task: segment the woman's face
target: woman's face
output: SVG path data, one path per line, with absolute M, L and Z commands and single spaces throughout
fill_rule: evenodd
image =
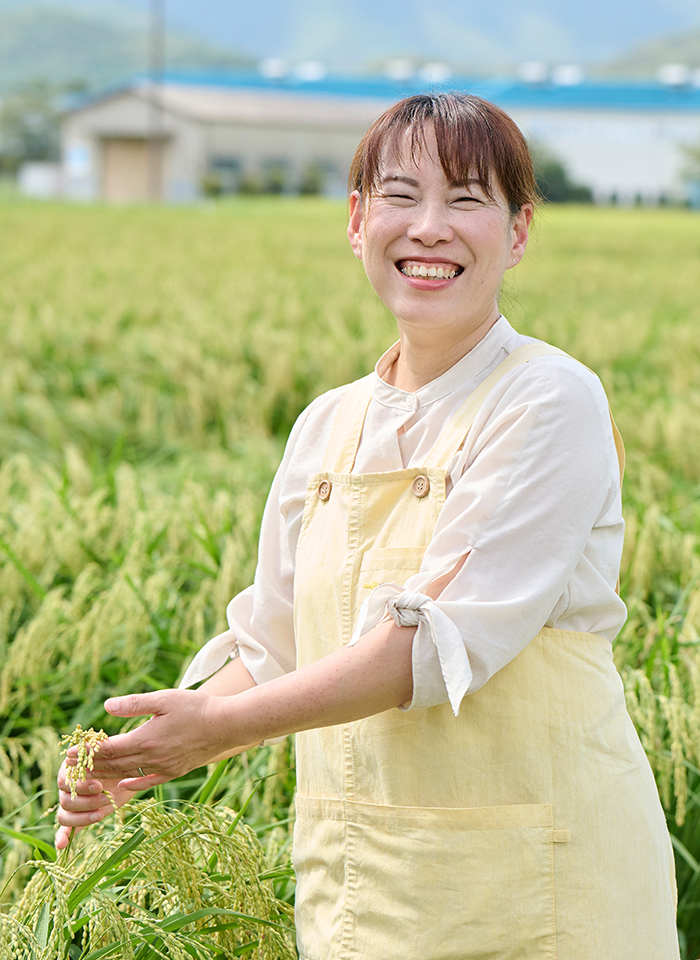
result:
M 373 288 L 395 316 L 403 333 L 413 329 L 428 330 L 478 342 L 498 316 L 496 298 L 505 270 L 517 264 L 524 254 L 533 207 L 527 205 L 513 218 L 501 190 L 494 184 L 494 200 L 489 199 L 479 182 L 449 183 L 440 164 L 433 130 L 427 128 L 424 147 L 413 161 L 407 148 L 396 157 L 387 156 L 382 164 L 379 188 L 367 204 L 356 192 L 351 196 L 348 235 L 355 255 L 362 261 Z

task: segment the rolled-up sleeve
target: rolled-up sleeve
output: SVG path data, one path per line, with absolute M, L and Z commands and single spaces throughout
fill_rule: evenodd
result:
M 624 622 L 625 606 L 614 591 L 622 544 L 618 469 L 607 402 L 597 378 L 572 360 L 547 358 L 508 381 L 475 422 L 453 475 L 453 483 L 419 572 L 403 584 L 403 590 L 420 593 L 433 580 L 451 570 L 466 556 L 466 560 L 433 605 L 441 613 L 440 627 L 434 613 L 435 632 L 445 629 L 451 638 L 455 629 L 461 638 L 471 674 L 465 693 L 473 693 L 513 659 L 544 626 L 590 630 L 596 619 L 610 624 L 609 640 Z M 453 676 L 446 675 L 441 639 L 417 630 L 414 653 L 414 687 L 410 710 L 453 700 Z M 576 570 L 579 580 L 586 577 L 609 610 L 607 618 L 597 611 L 573 609 L 568 587 Z M 460 679 L 467 672 L 460 666 Z
M 471 683 L 471 669 L 468 655 L 458 628 L 431 598 L 423 594 L 407 591 L 400 584 L 386 583 L 374 589 L 362 606 L 349 646 L 355 645 L 362 636 L 377 625 L 388 614 L 398 626 L 416 627 L 412 650 L 413 674 L 421 677 L 418 695 L 414 692 L 410 707 L 428 706 L 449 700 L 454 713 L 458 715 L 460 703 Z M 436 657 L 440 670 L 434 669 L 433 663 Z

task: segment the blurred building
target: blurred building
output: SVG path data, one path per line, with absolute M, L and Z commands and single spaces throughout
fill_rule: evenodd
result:
M 315 78 L 253 75 L 207 77 L 172 74 L 156 87 L 142 80 L 77 105 L 66 113 L 63 125 L 62 191 L 66 197 L 124 202 L 157 199 L 175 202 L 192 200 L 207 192 L 320 190 L 331 195 L 342 195 L 349 163 L 360 136 L 375 117 L 396 98 L 429 89 L 421 78 L 332 78 L 319 73 Z M 442 81 L 439 89 L 459 89 L 487 97 L 511 114 L 529 138 L 564 164 L 572 180 L 590 187 L 598 202 L 651 203 L 688 200 L 693 188 L 686 175 L 686 148 L 700 145 L 700 87 L 692 82 L 604 83 L 587 81 L 572 68 L 559 70 L 559 75 L 529 70 L 520 81 Z

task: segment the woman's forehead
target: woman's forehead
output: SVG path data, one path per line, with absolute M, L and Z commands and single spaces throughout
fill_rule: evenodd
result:
M 415 179 L 426 166 L 437 167 L 451 186 L 466 186 L 472 184 L 483 184 L 483 180 L 469 154 L 465 152 L 464 156 L 456 155 L 454 150 L 440 150 L 433 124 L 420 126 L 404 127 L 392 132 L 391 136 L 385 141 L 380 156 L 378 168 L 378 181 L 380 185 L 390 182 L 408 182 Z
M 473 152 L 459 143 L 456 138 L 442 138 L 442 142 L 438 142 L 438 132 L 432 122 L 412 124 L 389 130 L 380 154 L 378 171 L 380 182 L 389 176 L 398 172 L 417 171 L 426 164 L 439 166 L 448 182 L 457 186 L 464 186 L 471 182 L 484 184 L 484 176 L 479 176 L 478 163 L 474 162 Z M 483 171 L 488 175 L 491 171 Z

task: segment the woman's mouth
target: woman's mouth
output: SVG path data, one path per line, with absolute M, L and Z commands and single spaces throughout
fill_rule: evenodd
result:
M 396 262 L 397 269 L 406 277 L 431 280 L 449 280 L 457 276 L 463 272 L 463 267 L 453 263 L 447 262 L 426 262 L 406 260 Z

